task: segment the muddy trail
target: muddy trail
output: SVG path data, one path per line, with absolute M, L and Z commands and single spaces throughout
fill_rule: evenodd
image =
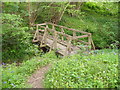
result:
M 42 67 L 32 74 L 33 75 L 29 77 L 28 82 L 31 86 L 32 84 L 32 88 L 44 88 L 43 81 L 45 77 L 45 75 L 48 71 L 50 68 L 50 64 L 47 65 L 43 67 Z

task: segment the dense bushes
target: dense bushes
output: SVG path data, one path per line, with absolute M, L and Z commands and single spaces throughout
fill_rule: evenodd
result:
M 84 4 L 81 9 L 82 9 L 83 13 L 85 11 L 93 13 L 97 13 L 105 16 L 112 16 L 116 17 L 118 14 L 118 3 L 116 2 L 88 2 L 84 3 Z
M 76 13 L 76 17 L 72 17 L 67 15 L 69 14 L 64 15 L 62 21 L 61 20 L 60 24 L 68 27 L 77 29 L 85 31 L 92 33 L 94 43 L 95 43 L 96 48 L 110 48 L 111 44 L 115 46 L 119 45 L 120 38 L 119 40 L 118 35 L 118 16 L 117 18 L 118 14 L 118 3 L 116 2 L 117 3 L 113 2 L 115 3 L 109 2 L 106 3 L 102 2 L 87 2 L 83 3 L 83 4 L 81 8 L 81 12 L 80 10 Z
M 30 55 L 31 55 L 35 54 L 34 49 L 35 51 L 35 47 L 32 44 L 30 40 L 31 40 L 32 36 L 28 31 L 29 30 L 28 27 L 24 27 L 22 24 L 23 20 L 19 15 L 9 14 L 2 14 L 3 23 L 2 28 L 3 29 L 2 32 L 2 49 L 3 53 L 2 54 L 3 62 L 5 62 L 17 60 L 22 61 L 22 59 Z
M 96 54 L 85 56 L 75 55 L 69 58 L 64 58 L 61 60 L 55 63 L 53 67 L 50 72 L 46 75 L 45 83 L 45 87 L 48 88 L 116 88 L 118 84 L 118 74 L 117 70 L 118 64 L 118 58 L 117 51 L 111 50 L 105 50 L 103 51 L 96 51 L 94 52 L 98 54 Z

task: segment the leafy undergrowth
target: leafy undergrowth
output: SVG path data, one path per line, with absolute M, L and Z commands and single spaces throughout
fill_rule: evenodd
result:
M 118 65 L 118 57 L 117 50 L 96 50 L 95 53 L 97 54 L 86 55 L 88 56 L 82 56 L 78 54 L 73 56 L 64 58 L 61 60 L 54 63 L 54 65 L 50 71 L 46 74 L 46 78 L 44 82 L 46 88 L 116 88 L 118 84 L 118 75 L 117 71 Z
M 16 66 L 16 63 L 4 65 L 2 67 L 2 88 L 26 88 L 26 87 L 30 88 L 31 86 L 27 84 L 26 85 L 27 79 L 35 70 L 36 70 L 40 67 L 44 66 L 51 62 L 52 60 L 52 62 L 57 58 L 55 54 L 52 52 L 50 53 L 48 53 L 44 55 L 41 57 L 35 57 L 30 60 L 24 61 L 20 66 Z
M 118 38 L 118 19 L 113 17 L 100 15 L 98 14 L 84 13 L 81 15 L 76 16 L 78 17 L 71 17 L 67 15 L 64 15 L 61 22 L 58 24 L 60 24 L 67 27 L 76 29 L 84 31 L 91 33 L 92 33 L 92 38 L 96 47 L 103 48 L 109 47 L 111 45 L 109 44 L 115 43 L 119 41 Z M 105 38 L 108 37 L 110 38 Z M 68 33 L 70 33 L 69 31 Z

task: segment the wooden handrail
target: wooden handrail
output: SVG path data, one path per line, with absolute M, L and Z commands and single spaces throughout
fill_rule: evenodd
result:
M 40 46 L 42 46 L 43 43 L 45 45 L 46 42 L 48 37 L 50 38 L 51 36 L 51 38 L 53 41 L 53 42 L 50 48 L 55 49 L 57 49 L 57 43 L 60 43 L 64 44 L 66 46 L 65 55 L 67 55 L 70 51 L 71 53 L 72 47 L 73 46 L 74 46 L 72 43 L 73 40 L 73 43 L 77 41 L 85 44 L 86 45 L 92 45 L 93 49 L 95 49 L 95 47 L 91 37 L 92 36 L 91 33 L 86 32 L 70 28 L 59 25 L 58 25 L 48 22 L 40 24 L 33 24 L 36 26 L 36 30 L 37 29 L 33 39 L 33 41 L 39 41 L 38 35 L 39 37 L 39 31 L 45 32 L 44 33 L 42 36 L 42 38 Z M 66 34 L 64 30 L 66 30 L 66 29 L 70 31 L 72 31 L 72 35 L 70 35 Z M 88 37 L 88 42 L 86 42 L 78 39 L 81 38 L 86 38 L 84 37 Z M 62 30 L 60 31 L 55 30 L 56 26 L 57 27 L 58 27 Z M 75 35 L 78 33 L 82 33 L 84 35 L 79 36 Z M 49 28 L 48 25 L 49 25 L 51 26 L 52 24 L 52 28 Z M 53 33 L 52 35 L 50 34 L 52 31 Z M 64 41 L 64 37 L 66 38 Z M 60 36 L 61 38 L 58 38 Z M 62 39 L 61 43 L 60 41 Z M 40 26 L 40 30 L 39 28 Z M 35 40 L 36 39 L 38 40 Z M 65 42 L 67 43 L 64 43 Z
M 78 30 L 70 28 L 64 26 L 58 25 L 51 23 L 47 22 L 47 24 L 49 24 L 60 27 L 61 28 L 68 29 L 68 30 L 77 32 L 85 34 L 90 34 L 90 33 Z
M 57 33 L 67 37 L 73 37 L 69 35 L 58 31 L 56 31 Z M 50 29 L 49 27 L 48 31 L 50 31 L 54 32 L 54 29 Z M 41 26 L 39 27 L 45 28 L 47 27 Z
M 77 36 L 73 37 L 73 41 L 75 39 L 81 38 L 88 37 L 88 35 L 83 35 L 81 36 Z

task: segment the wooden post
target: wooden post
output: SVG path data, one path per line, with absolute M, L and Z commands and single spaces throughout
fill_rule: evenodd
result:
M 44 40 L 45 45 L 47 43 L 47 39 L 48 31 L 49 27 L 48 29 L 48 25 L 46 25 L 46 27 L 44 39 Z
M 35 39 L 39 40 L 38 35 L 39 31 L 38 33 L 38 24 L 36 27 L 36 31 L 34 36 L 33 39 L 33 43 L 35 40 Z
M 52 29 L 54 30 L 53 41 L 52 46 L 51 44 L 50 52 L 52 48 L 53 49 L 55 49 L 53 50 L 57 49 L 57 31 L 55 29 L 54 25 L 52 25 Z
M 72 37 L 67 37 L 67 46 L 65 51 L 65 55 L 63 56 L 66 56 L 70 54 L 71 50 L 71 45 Z
M 57 49 L 57 32 L 55 30 L 54 35 L 55 35 L 54 40 L 54 49 Z
M 52 29 L 55 30 L 55 26 L 53 25 L 52 24 Z
M 76 32 L 74 30 L 73 33 L 73 38 L 76 36 Z M 75 39 L 73 43 L 77 42 L 76 41 Z
M 38 30 L 38 24 L 36 27 L 36 30 Z
M 95 50 L 95 46 L 93 42 L 92 37 L 91 38 L 91 42 L 93 49 L 94 50 Z
M 91 47 L 91 33 L 89 33 L 88 36 L 88 46 Z M 91 48 L 89 49 L 88 47 L 88 50 L 91 50 Z
M 48 27 L 46 26 L 43 37 L 41 41 L 40 47 L 41 47 L 45 46 L 47 41 L 47 33 Z M 44 45 L 43 44 L 44 42 Z
M 64 33 L 64 29 L 62 28 L 61 27 L 61 32 Z M 62 41 L 64 41 L 64 36 L 62 36 Z
M 55 49 L 53 50 L 57 49 L 57 33 L 58 32 L 54 31 L 54 35 L 53 42 L 51 46 L 51 49 Z

